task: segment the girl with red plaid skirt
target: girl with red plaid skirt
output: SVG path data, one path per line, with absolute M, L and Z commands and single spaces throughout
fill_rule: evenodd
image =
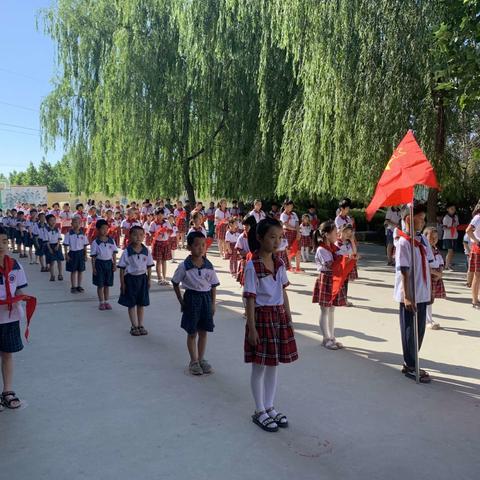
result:
M 178 246 L 178 229 L 176 225 L 175 218 L 173 214 L 169 214 L 168 221 L 172 229 L 172 233 L 170 235 L 170 245 L 172 257 L 171 263 L 177 263 L 176 259 L 175 258 L 175 251 L 177 250 Z
M 302 261 L 306 262 L 310 262 L 309 253 L 312 247 L 312 230 L 311 219 L 309 214 L 304 214 L 302 217 L 302 223 L 300 226 L 300 232 L 301 238 L 300 242 L 301 250 L 301 255 Z
M 215 212 L 215 230 L 219 248 L 219 253 L 221 257 L 226 258 L 227 250 L 226 248 L 225 237 L 228 226 L 228 219 L 230 218 L 230 214 L 227 208 L 227 201 L 223 198 L 219 203 L 216 211 Z
M 155 211 L 155 218 L 150 227 L 150 235 L 152 235 L 151 246 L 152 244 L 152 255 L 153 259 L 156 263 L 157 280 L 159 285 L 170 285 L 166 279 L 167 273 L 167 261 L 172 259 L 170 236 L 173 231 L 169 222 L 164 219 L 164 208 L 157 208 Z
M 479 298 L 480 286 L 480 200 L 473 211 L 473 217 L 469 225 L 466 230 L 466 233 L 471 241 L 471 249 L 469 267 L 469 272 L 473 273 L 472 286 L 472 306 L 477 309 L 480 309 L 480 302 Z
M 444 263 L 443 257 L 437 247 L 438 239 L 438 230 L 434 227 L 427 227 L 424 232 L 424 233 L 431 246 L 434 260 L 430 264 L 432 295 L 432 299 L 438 298 L 442 299 L 446 299 L 446 293 L 442 276 L 443 275 Z M 433 321 L 432 310 L 432 304 L 427 305 L 426 318 L 426 327 L 435 330 L 440 329 L 440 323 Z
M 187 230 L 187 212 L 183 207 L 183 203 L 179 200 L 177 203 L 177 207 L 173 213 L 176 222 L 176 226 L 178 230 L 177 236 L 178 248 L 185 248 L 185 237 Z
M 242 223 L 243 227 L 243 233 L 239 237 L 236 243 L 235 248 L 239 255 L 241 259 L 238 267 L 237 274 L 237 280 L 243 287 L 244 283 L 244 271 L 246 263 L 247 256 L 250 252 L 250 249 L 248 239 L 248 234 L 251 228 L 255 229 L 257 222 L 253 216 L 248 216 L 243 219 Z M 246 308 L 246 303 L 244 299 L 244 305 Z
M 225 239 L 227 247 L 227 256 L 230 262 L 230 273 L 235 279 L 237 275 L 238 265 L 238 253 L 235 247 L 238 240 L 240 236 L 237 229 L 237 219 L 229 219 L 228 230 Z
M 289 200 L 284 203 L 284 210 L 280 217 L 280 220 L 283 225 L 284 233 L 286 239 L 288 243 L 287 251 L 287 255 L 290 259 L 290 254 L 295 242 L 300 242 L 300 230 L 299 220 L 297 214 L 293 212 L 294 204 L 293 200 Z M 300 250 L 297 243 L 297 253 L 295 254 L 296 270 L 290 269 L 293 273 L 299 273 L 303 270 L 300 267 Z
M 275 432 L 288 426 L 288 421 L 286 416 L 276 411 L 274 404 L 277 382 L 277 364 L 282 363 L 289 363 L 297 360 L 298 356 L 288 298 L 285 289 L 289 284 L 284 263 L 275 254 L 283 235 L 281 223 L 274 219 L 267 218 L 260 221 L 255 229 L 251 229 L 248 236 L 250 249 L 253 253 L 252 259 L 247 262 L 244 276 L 245 282 L 243 295 L 247 302 L 247 317 L 244 346 L 245 362 L 252 363 L 251 386 L 256 408 L 252 421 L 266 432 Z
M 333 273 L 332 268 L 335 257 L 338 250 L 335 244 L 337 237 L 337 230 L 334 222 L 327 221 L 322 223 L 314 235 L 314 241 L 317 246 L 315 261 L 319 275 L 316 281 L 314 289 L 312 302 L 320 305 L 321 312 L 320 317 L 320 327 L 323 337 L 322 345 L 329 350 L 337 350 L 343 348 L 342 344 L 336 340 L 334 329 L 334 312 L 335 306 L 345 306 L 346 302 L 344 286 L 334 299 L 333 294 Z

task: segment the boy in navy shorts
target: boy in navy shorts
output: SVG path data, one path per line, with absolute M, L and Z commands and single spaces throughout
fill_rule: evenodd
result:
M 190 232 L 187 237 L 187 244 L 190 254 L 178 267 L 172 279 L 174 289 L 181 307 L 182 315 L 181 326 L 187 333 L 187 345 L 190 356 L 190 362 L 189 369 L 191 374 L 197 375 L 212 373 L 212 367 L 204 357 L 207 343 L 207 332 L 213 332 L 214 328 L 213 318 L 215 311 L 216 288 L 219 284 L 218 278 L 211 263 L 205 258 L 206 246 L 206 237 L 200 232 Z M 180 289 L 180 283 L 185 290 L 183 297 Z

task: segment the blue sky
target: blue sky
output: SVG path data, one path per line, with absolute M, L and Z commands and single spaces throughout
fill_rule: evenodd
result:
M 50 6 L 50 0 L 0 0 L 0 173 L 7 174 L 13 170 L 24 170 L 31 160 L 36 166 L 44 155 L 52 164 L 61 158 L 61 149 L 57 147 L 57 152 L 49 151 L 46 155 L 40 143 L 39 128 L 39 107 L 42 100 L 52 89 L 50 82 L 54 72 L 54 43 L 40 31 L 36 31 L 35 20 L 38 9 Z

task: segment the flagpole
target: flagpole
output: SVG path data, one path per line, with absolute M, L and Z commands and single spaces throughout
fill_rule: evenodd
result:
M 419 360 L 419 349 L 418 326 L 416 306 L 417 308 L 416 299 L 415 272 L 415 248 L 414 244 L 415 238 L 414 215 L 414 207 L 415 193 L 413 193 L 412 201 L 410 211 L 410 239 L 412 264 L 411 269 L 411 275 L 412 281 L 410 281 L 412 301 L 412 317 L 414 328 L 414 337 L 415 359 L 415 367 L 416 383 L 419 384 L 420 375 Z

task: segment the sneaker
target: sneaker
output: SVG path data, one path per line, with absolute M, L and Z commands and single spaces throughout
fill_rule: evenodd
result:
M 112 307 L 108 302 L 104 304 L 105 310 L 112 310 Z
M 198 361 L 194 362 L 191 362 L 189 366 L 189 370 L 192 375 L 201 375 L 203 374 L 203 370 Z
M 440 330 L 441 328 L 440 324 L 436 322 L 434 322 L 431 327 L 432 330 Z
M 99 304 L 99 305 L 98 309 L 102 311 L 106 310 L 106 308 L 104 303 L 103 303 Z
M 212 373 L 212 368 L 210 364 L 209 364 L 207 360 L 204 359 L 200 361 L 199 364 L 204 374 L 208 374 Z

